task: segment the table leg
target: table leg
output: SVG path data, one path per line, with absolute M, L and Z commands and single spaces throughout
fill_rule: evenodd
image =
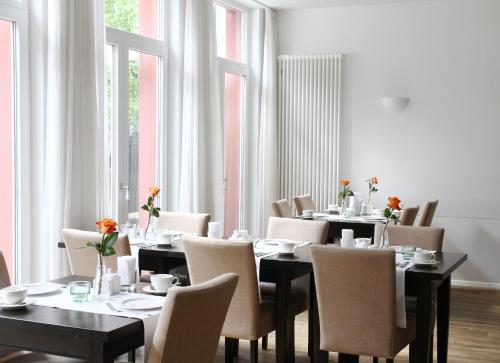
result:
M 276 363 L 294 363 L 294 352 L 291 352 L 290 346 L 291 334 L 291 330 L 293 327 L 293 318 L 289 302 L 289 298 L 291 289 L 291 280 L 286 269 L 281 269 L 278 273 L 276 284 Z
M 352 355 L 348 354 L 340 353 L 338 355 L 338 362 L 341 363 L 359 363 L 359 356 Z
M 414 361 L 420 363 L 428 363 L 431 336 L 430 331 L 430 321 L 432 305 L 432 281 L 425 279 L 418 279 L 416 288 L 417 298 L 416 329 L 415 349 L 414 354 L 415 354 Z
M 131 363 L 135 363 L 135 358 L 136 354 L 135 353 L 135 349 L 129 352 L 128 353 L 128 362 Z
M 95 363 L 114 363 L 114 358 L 107 348 L 102 340 L 92 339 L 93 341 L 91 344 L 89 354 L 89 361 Z
M 449 326 L 450 316 L 450 300 L 451 282 L 451 278 L 449 275 L 439 287 L 437 291 L 437 359 L 438 363 L 447 363 L 448 347 Z
M 328 361 L 328 352 L 320 351 L 320 325 L 318 308 L 316 291 L 314 277 L 311 273 L 310 293 L 311 299 L 311 303 L 309 308 L 311 309 L 312 323 L 309 325 L 312 325 L 312 333 L 311 362 L 316 363 L 323 363 Z

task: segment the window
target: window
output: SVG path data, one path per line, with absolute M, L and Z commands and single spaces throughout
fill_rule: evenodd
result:
M 146 202 L 150 185 L 161 184 L 158 167 L 160 159 L 157 137 L 163 123 L 162 100 L 167 49 L 165 38 L 160 32 L 162 16 L 163 2 L 151 0 L 105 0 L 105 8 L 107 45 L 106 46 L 106 122 L 110 147 L 106 152 L 110 161 L 107 178 L 110 183 L 109 190 L 112 214 L 123 222 L 130 221 L 135 223 L 138 217 L 143 225 L 146 219 L 145 212 L 140 210 L 140 206 Z
M 0 198 L 2 205 L 0 212 L 0 249 L 5 257 L 10 277 L 12 283 L 19 283 L 29 268 L 26 264 L 22 265 L 21 255 L 26 255 L 29 247 L 30 227 L 29 223 L 22 224 L 22 212 L 28 209 L 29 202 L 26 191 L 29 187 L 30 170 L 27 166 L 29 162 L 29 103 L 29 69 L 27 61 L 28 49 L 28 14 L 25 0 L 0 3 L 0 127 L 2 131 L 0 135 L 0 168 L 1 172 L 0 189 Z
M 245 133 L 246 122 L 247 82 L 249 71 L 246 59 L 246 24 L 247 10 L 225 2 L 219 2 L 215 4 L 216 16 L 216 30 L 221 89 L 223 90 L 222 104 L 224 132 L 224 186 L 225 190 L 224 201 L 224 235 L 230 235 L 234 229 L 240 228 L 242 217 L 243 174 L 246 157 L 244 150 L 246 150 L 242 135 Z
M 14 175 L 13 166 L 14 155 L 13 152 L 13 127 L 14 115 L 13 111 L 14 93 L 13 61 L 14 29 L 14 23 L 11 21 L 0 19 L 0 54 L 3 54 L 0 58 L 0 127 L 2 131 L 0 134 L 0 169 L 2 172 L 2 177 L 0 180 L 0 198 L 4 207 L 0 208 L 0 249 L 3 253 L 6 260 L 10 276 L 13 276 L 14 250 L 14 217 L 13 184 Z

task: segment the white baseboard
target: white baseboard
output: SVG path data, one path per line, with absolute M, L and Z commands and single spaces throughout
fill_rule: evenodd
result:
M 500 283 L 491 283 L 474 281 L 458 280 L 453 280 L 453 278 L 451 282 L 452 286 L 462 287 L 477 288 L 483 289 L 500 290 Z

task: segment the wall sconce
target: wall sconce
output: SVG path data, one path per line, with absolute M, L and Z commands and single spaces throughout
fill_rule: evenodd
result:
M 405 109 L 408 105 L 410 101 L 410 98 L 404 97 L 382 97 L 382 103 L 385 109 L 389 111 L 396 112 L 400 112 Z

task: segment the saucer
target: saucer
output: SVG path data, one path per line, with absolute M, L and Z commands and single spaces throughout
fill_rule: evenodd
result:
M 27 307 L 28 306 L 35 304 L 36 300 L 31 298 L 27 298 L 23 303 L 17 304 L 8 304 L 3 301 L 0 301 L 0 309 L 7 310 L 12 310 L 23 309 Z
M 164 291 L 155 290 L 152 286 L 153 285 L 148 285 L 143 288 L 143 290 L 144 292 L 155 295 L 165 296 L 170 288 L 168 290 Z M 178 283 L 171 285 L 173 286 L 171 287 L 180 285 L 180 282 L 176 282 Z
M 438 265 L 440 263 L 437 261 L 421 262 L 416 262 L 414 259 L 415 266 L 425 267 L 434 266 Z

